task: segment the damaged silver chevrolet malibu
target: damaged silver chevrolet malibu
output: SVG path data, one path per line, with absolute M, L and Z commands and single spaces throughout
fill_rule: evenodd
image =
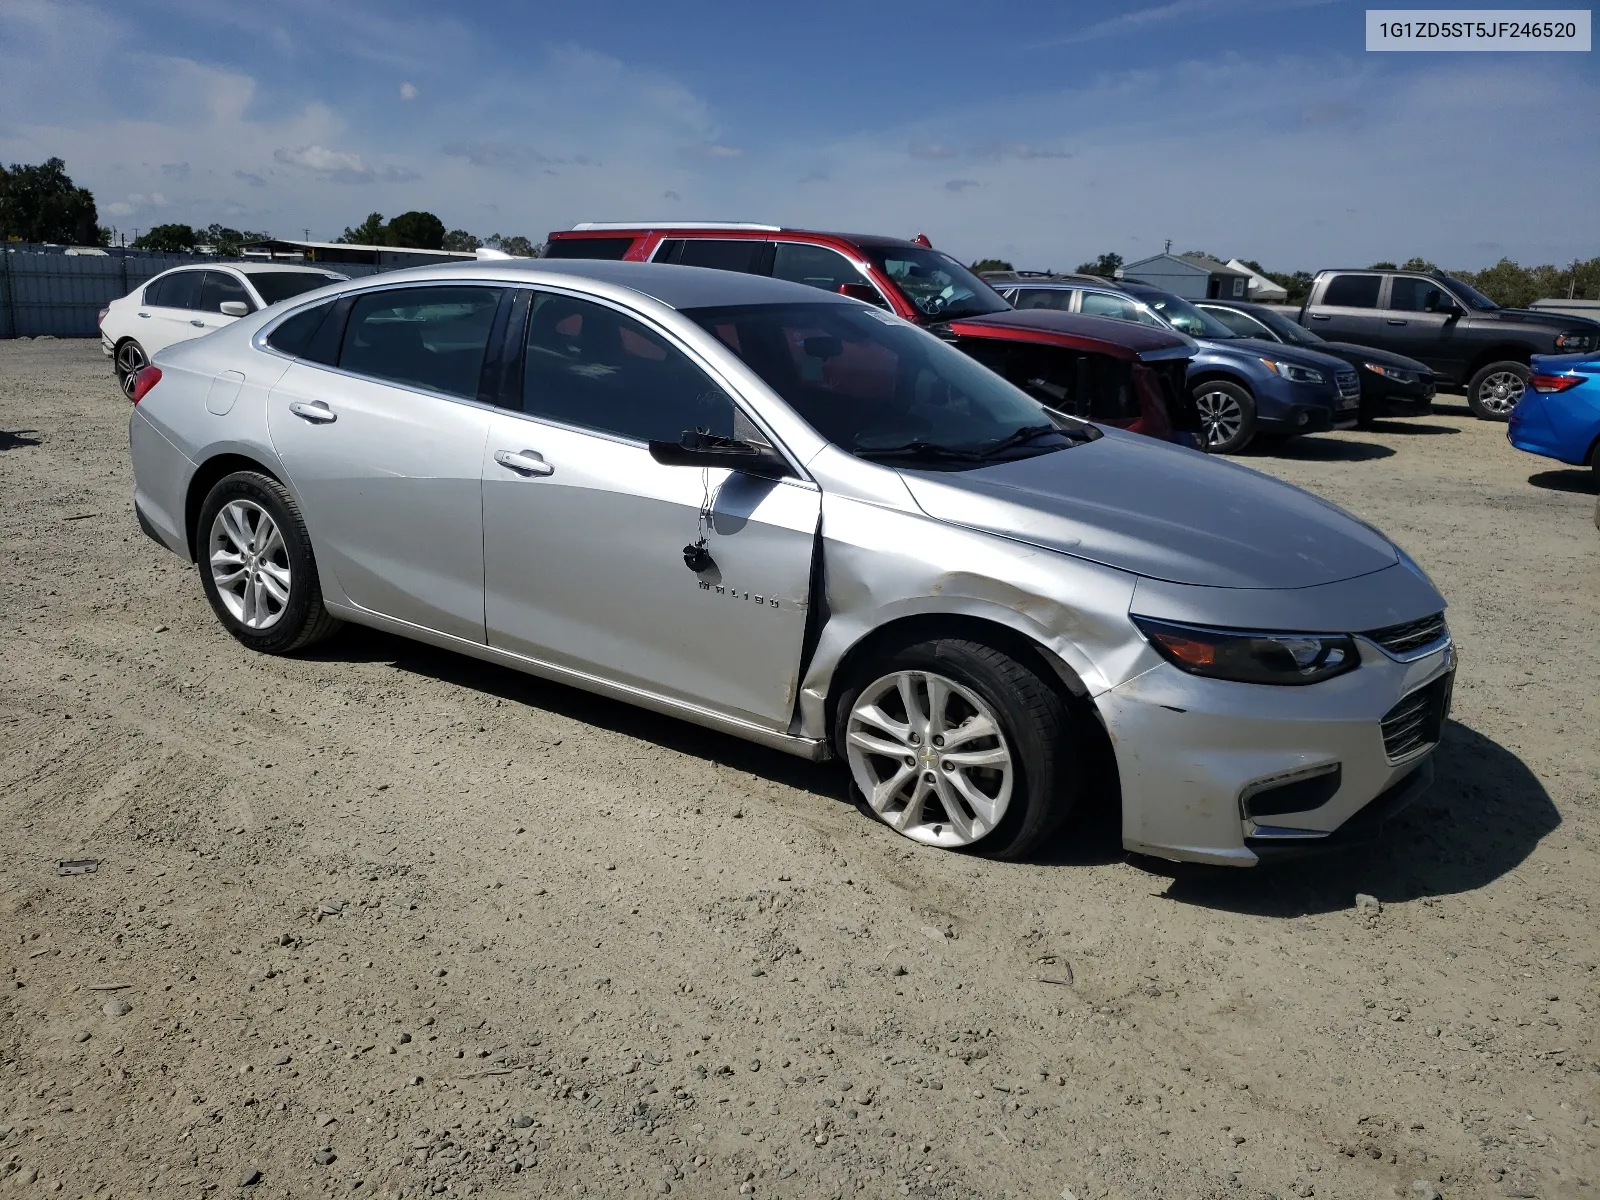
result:
M 130 387 L 136 515 L 151 537 L 194 562 L 217 619 L 248 648 L 292 653 L 355 621 L 587 689 L 799 755 L 841 758 L 863 807 L 906 838 L 1014 858 L 1038 849 L 1079 803 L 1119 800 L 1126 847 L 1166 858 L 1241 865 L 1363 840 L 1427 786 L 1450 699 L 1455 657 L 1441 597 L 1419 568 L 1378 532 L 1309 494 L 1228 462 L 1056 414 L 930 333 L 870 305 L 798 284 L 689 266 L 531 260 L 414 269 L 324 288 L 157 355 Z

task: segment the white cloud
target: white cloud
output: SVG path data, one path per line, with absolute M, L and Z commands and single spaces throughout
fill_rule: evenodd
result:
M 417 87 L 412 83 L 408 81 L 400 84 L 399 94 L 401 99 L 408 102 L 416 99 L 419 94 Z
M 377 181 L 392 182 L 407 182 L 420 178 L 417 172 L 405 167 L 390 165 L 380 166 L 366 162 L 361 155 L 353 152 L 328 149 L 316 143 L 293 149 L 280 148 L 273 152 L 274 161 L 287 165 L 300 168 L 316 176 L 333 182 L 347 184 L 365 184 Z

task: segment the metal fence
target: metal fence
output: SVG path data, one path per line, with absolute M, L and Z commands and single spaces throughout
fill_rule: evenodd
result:
M 153 253 L 112 249 L 101 255 L 69 255 L 61 248 L 18 243 L 0 244 L 0 339 L 46 335 L 61 337 L 98 337 L 98 312 L 112 300 L 125 295 L 156 275 L 175 266 L 251 260 L 227 259 L 209 255 Z M 326 268 L 354 277 L 375 274 L 387 268 L 366 264 L 336 264 Z

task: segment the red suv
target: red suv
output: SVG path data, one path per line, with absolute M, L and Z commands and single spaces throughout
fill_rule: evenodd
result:
M 923 237 L 913 241 L 878 236 L 829 233 L 758 224 L 693 222 L 659 225 L 584 222 L 567 231 L 551 232 L 543 256 L 558 259 L 604 259 L 674 263 L 750 273 L 799 282 L 885 307 L 903 318 L 926 325 L 1010 311 L 1010 305 L 958 260 L 932 248 Z

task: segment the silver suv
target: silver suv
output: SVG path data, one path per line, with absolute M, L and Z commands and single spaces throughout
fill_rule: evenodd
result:
M 1053 835 L 1077 803 L 1120 801 L 1124 845 L 1153 855 L 1239 865 L 1362 839 L 1428 785 L 1455 664 L 1440 594 L 1384 536 L 1308 493 L 1195 452 L 1059 416 L 930 333 L 870 305 L 782 281 L 703 269 L 618 262 L 455 263 L 331 287 L 160 354 L 136 378 L 130 430 L 138 518 L 151 537 L 193 562 L 220 623 L 248 648 L 292 653 L 355 621 L 617 698 L 808 758 L 842 757 L 861 806 L 904 836 L 928 845 L 1024 856 Z M 1115 780 L 1121 795 L 1085 795 L 1088 779 Z

